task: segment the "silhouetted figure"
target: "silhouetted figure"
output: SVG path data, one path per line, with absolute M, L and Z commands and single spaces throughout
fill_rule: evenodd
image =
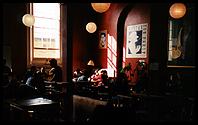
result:
M 104 93 L 102 92 L 107 93 L 109 93 L 109 82 L 108 75 L 106 70 L 102 70 L 100 75 L 101 77 L 101 81 L 99 81 L 98 85 L 98 89 L 99 93 Z
M 89 78 L 88 73 L 88 71 L 85 69 L 81 71 L 81 77 L 80 75 L 77 79 L 77 81 L 88 81 L 88 76 Z
M 78 68 L 74 71 L 73 76 L 72 82 L 73 80 L 75 83 L 82 74 L 82 71 Z
M 25 78 L 27 78 L 26 83 L 25 81 L 23 85 L 22 83 L 19 87 L 17 94 L 17 98 L 25 98 L 34 97 L 41 96 L 44 92 L 45 91 L 44 80 L 40 72 L 37 72 L 36 67 L 37 66 L 32 66 L 30 71 L 27 72 Z
M 125 73 L 120 73 L 116 79 L 114 84 L 113 87 L 113 92 L 114 90 L 113 94 L 120 94 L 127 95 L 131 92 L 130 91 L 128 83 L 128 79 Z
M 4 87 L 8 86 L 11 79 L 11 70 L 6 64 L 6 59 L 3 59 L 3 82 L 1 82 L 3 87 Z
M 11 75 L 11 70 L 6 64 L 6 59 L 3 59 L 3 78 L 1 82 L 1 86 L 0 90 L 1 88 L 0 92 L 2 92 L 1 96 L 2 95 L 4 95 L 0 97 L 3 97 L 3 99 L 7 98 L 7 97 L 9 94 L 9 87 L 11 82 L 11 78 L 12 74 Z
M 139 62 L 138 60 L 137 65 L 135 69 L 136 73 L 137 71 L 138 76 L 138 80 L 136 85 L 135 86 L 135 91 L 138 93 L 145 92 L 147 88 L 148 77 L 147 70 L 147 64 L 144 62 Z
M 50 63 L 51 68 L 49 72 L 49 77 L 50 75 L 49 81 L 61 82 L 62 80 L 62 70 L 60 66 L 58 66 L 57 61 L 56 59 L 52 59 L 49 61 Z
M 37 71 L 37 70 L 36 66 L 31 66 L 31 68 L 27 70 L 27 71 L 24 76 L 23 83 L 25 84 L 26 83 L 28 78 L 33 76 Z
M 101 78 L 102 82 L 101 80 L 102 85 L 106 85 L 104 86 L 108 85 L 108 75 L 106 70 L 102 70 L 101 73 Z
M 38 72 L 41 77 L 45 80 L 47 80 L 48 75 L 46 69 L 45 71 L 45 67 L 41 67 L 40 71 Z

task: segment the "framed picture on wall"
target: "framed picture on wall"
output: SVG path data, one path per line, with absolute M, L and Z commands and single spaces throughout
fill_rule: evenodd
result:
M 142 24 L 134 25 L 127 26 L 127 34 L 126 51 L 126 58 L 146 58 L 147 56 L 147 34 L 148 24 L 146 23 Z
M 102 49 L 106 49 L 108 44 L 108 40 L 107 36 L 108 38 L 107 31 L 108 30 L 101 30 L 103 31 L 99 31 L 99 48 Z
M 168 22 L 169 26 L 168 24 L 168 61 L 167 63 L 168 67 L 172 67 L 187 68 L 195 67 L 195 23 L 193 17 L 193 7 L 191 10 L 189 9 L 188 13 L 186 13 L 185 17 L 184 17 L 180 19 L 174 19 L 170 18 Z

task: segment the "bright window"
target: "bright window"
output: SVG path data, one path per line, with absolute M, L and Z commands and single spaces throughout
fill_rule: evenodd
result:
M 32 13 L 33 14 L 35 18 L 35 22 L 34 26 L 30 29 L 30 64 L 33 63 L 33 64 L 44 63 L 49 59 L 52 58 L 56 58 L 60 64 L 61 54 L 61 49 L 60 30 L 60 4 L 58 3 L 33 3 L 31 4 L 30 5 L 30 13 Z

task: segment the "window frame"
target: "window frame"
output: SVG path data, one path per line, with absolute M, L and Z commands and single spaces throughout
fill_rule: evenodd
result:
M 49 64 L 49 60 L 52 58 L 35 58 L 33 57 L 34 55 L 33 56 L 34 52 L 34 41 L 33 43 L 34 37 L 34 26 L 33 26 L 29 28 L 27 32 L 27 49 L 28 47 L 27 52 L 27 64 L 28 66 L 33 65 L 38 65 L 38 66 L 42 65 L 46 65 L 48 68 Z M 62 11 L 61 6 L 61 5 L 59 2 L 60 8 L 60 17 L 59 32 L 59 40 L 60 44 L 59 42 L 60 48 L 60 58 L 56 58 L 58 65 L 62 66 L 62 50 L 63 52 L 62 45 L 62 39 L 61 35 L 62 37 L 61 28 L 61 19 L 62 14 L 61 9 Z M 33 16 L 33 3 L 29 3 L 27 9 L 28 13 L 32 14 Z

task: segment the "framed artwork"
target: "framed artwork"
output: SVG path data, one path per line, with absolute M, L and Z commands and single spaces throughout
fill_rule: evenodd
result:
M 103 31 L 99 31 L 99 49 L 106 49 L 108 44 L 108 40 L 107 36 L 108 38 L 107 31 L 108 30 L 101 30 Z
M 146 23 L 142 24 L 134 25 L 127 26 L 127 34 L 126 51 L 126 58 L 146 58 L 147 56 L 147 34 L 148 24 Z
M 168 60 L 167 65 L 168 67 L 187 68 L 191 68 L 195 67 L 195 23 L 193 17 L 195 17 L 191 14 L 193 14 L 193 8 L 187 13 L 186 13 L 185 17 L 180 19 L 174 19 L 170 18 L 168 21 L 168 47 L 167 45 L 168 51 Z

